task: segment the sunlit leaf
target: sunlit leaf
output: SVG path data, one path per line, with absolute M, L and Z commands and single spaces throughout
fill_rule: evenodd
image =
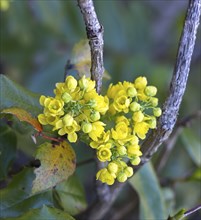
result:
M 36 130 L 39 132 L 43 131 L 42 130 L 42 126 L 41 125 L 36 118 L 33 118 L 26 110 L 19 108 L 14 107 L 12 108 L 8 108 L 1 111 L 1 113 L 10 114 L 15 115 L 20 121 L 24 121 L 32 125 L 35 129 Z
M 61 183 L 56 186 L 54 192 L 54 198 L 57 202 L 60 208 L 61 206 L 62 210 L 67 211 L 69 214 L 74 215 L 78 214 L 85 209 L 87 205 L 85 195 L 84 190 L 78 178 L 74 175 L 70 177 L 69 178 L 68 180 Z
M 8 126 L 0 126 L 0 164 L 0 180 L 4 179 L 7 175 L 8 170 L 11 163 L 15 157 L 16 151 L 17 140 L 16 135 Z
M 186 150 L 191 158 L 195 163 L 197 166 L 201 166 L 201 157 L 200 155 L 201 145 L 200 141 L 193 131 L 189 128 L 184 128 L 181 135 L 181 138 L 184 144 Z
M 39 103 L 39 99 L 40 95 L 33 93 L 27 90 L 21 86 L 15 83 L 9 79 L 5 76 L 1 74 L 0 73 L 0 78 L 1 98 L 1 105 L 0 110 L 12 107 L 16 107 L 21 108 L 27 111 L 32 113 L 35 117 L 36 116 L 40 113 L 41 113 L 41 107 Z
M 178 211 L 175 215 L 171 217 L 169 216 L 167 220 L 181 220 L 184 216 L 184 214 L 186 210 L 184 209 L 182 209 Z
M 31 195 L 32 183 L 33 180 L 35 176 L 33 170 L 34 169 L 26 168 L 25 169 L 21 171 L 21 172 L 14 176 L 12 180 L 6 188 L 0 190 L 1 205 L 0 208 L 0 218 L 16 217 L 17 216 L 21 215 L 25 212 L 26 212 L 32 208 L 39 208 L 43 206 L 41 205 L 48 205 L 53 206 L 53 203 L 52 192 L 50 191 L 43 192 L 39 194 L 35 195 Z
M 75 220 L 74 218 L 67 213 L 56 208 L 50 207 L 44 205 L 42 208 L 38 209 L 32 209 L 27 212 L 21 216 L 16 218 L 7 218 L 7 220 L 26 220 L 51 220 L 49 219 L 56 220 Z
M 71 61 L 74 65 L 74 67 L 78 72 L 79 76 L 81 77 L 84 75 L 90 78 L 91 76 L 90 70 L 91 66 L 91 54 L 90 50 L 89 41 L 85 39 L 82 40 L 76 44 L 75 45 L 72 51 Z M 108 72 L 105 70 L 103 74 L 103 78 L 108 80 L 111 79 L 111 78 Z
M 197 181 L 201 181 L 201 167 L 200 167 L 196 169 L 190 177 L 188 177 L 188 180 Z
M 165 204 L 161 189 L 158 182 L 156 175 L 152 166 L 151 163 L 146 163 L 139 171 L 139 172 L 134 175 L 130 180 L 131 185 L 132 185 L 137 192 L 140 199 L 140 219 L 167 219 L 167 218 L 165 210 Z
M 68 179 L 69 176 L 72 175 L 75 169 L 75 153 L 71 146 L 65 141 L 62 142 L 57 144 L 47 143 L 49 142 L 47 142 L 39 146 L 36 153 L 36 159 L 39 159 L 41 163 L 40 167 L 35 169 L 36 178 L 33 183 L 32 193 L 36 193 L 45 190 L 54 186 L 60 182 Z

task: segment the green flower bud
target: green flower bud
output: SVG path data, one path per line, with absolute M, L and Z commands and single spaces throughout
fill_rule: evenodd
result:
M 65 126 L 71 126 L 72 125 L 74 120 L 72 116 L 68 114 L 66 114 L 63 119 L 63 122 Z
M 86 89 L 88 86 L 89 82 L 85 77 L 84 75 L 79 81 L 79 85 L 81 89 Z
M 120 182 L 125 182 L 127 179 L 127 175 L 125 173 L 121 173 L 117 176 L 117 180 Z
M 139 165 L 140 161 L 141 161 L 140 157 L 136 157 L 130 160 L 130 161 L 132 165 Z
M 140 104 L 136 102 L 132 102 L 130 105 L 130 107 L 131 111 L 136 112 L 134 111 L 139 111 L 141 106 L 140 105 Z
M 92 131 L 92 124 L 87 122 L 83 122 L 81 126 L 82 130 L 84 133 L 88 133 Z
M 133 87 L 129 87 L 127 90 L 127 95 L 130 97 L 135 97 L 137 94 L 137 92 L 135 88 Z
M 147 86 L 145 89 L 145 94 L 148 96 L 155 96 L 157 92 L 157 88 L 153 86 Z
M 158 105 L 158 98 L 152 97 L 151 96 L 150 100 L 149 100 L 152 106 L 155 107 Z
M 153 111 L 154 116 L 158 117 L 162 114 L 162 110 L 159 108 L 154 108 Z
M 97 111 L 93 112 L 90 116 L 90 119 L 94 122 L 99 120 L 100 118 L 100 113 Z
M 151 129 L 155 129 L 156 127 L 156 118 L 154 117 L 150 117 L 152 118 L 148 121 L 146 122 L 150 125 L 149 126 Z
M 127 177 L 131 177 L 133 174 L 133 168 L 131 167 L 127 167 L 124 171 L 127 176 Z
M 124 155 L 128 152 L 127 151 L 126 147 L 122 146 L 118 146 L 117 149 L 118 154 L 120 155 Z
M 112 162 L 109 163 L 107 168 L 110 173 L 117 173 L 118 169 L 118 165 L 116 163 Z
M 72 99 L 72 98 L 69 93 L 65 92 L 62 96 L 63 97 L 61 97 L 64 102 L 67 103 L 71 101 Z

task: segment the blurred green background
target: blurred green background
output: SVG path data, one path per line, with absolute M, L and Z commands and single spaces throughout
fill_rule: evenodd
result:
M 175 63 L 175 59 L 188 1 L 184 0 L 169 1 L 165 0 L 157 1 L 135 0 L 131 1 L 121 0 L 95 0 L 95 6 L 100 22 L 104 28 L 104 59 L 105 67 L 111 76 L 110 80 L 104 81 L 103 92 L 110 82 L 114 83 L 125 80 L 132 81 L 139 75 L 146 76 L 150 84 L 157 86 L 161 105 L 168 94 L 169 84 Z M 70 59 L 73 46 L 82 39 L 86 38 L 85 26 L 79 9 L 75 0 L 10 0 L 9 9 L 0 11 L 0 23 L 1 27 L 0 40 L 1 51 L 0 58 L 0 72 L 16 82 L 34 92 L 46 95 L 52 95 L 55 83 L 64 80 L 64 69 L 67 59 Z M 192 121 L 189 128 L 183 130 L 169 156 L 166 163 L 158 173 L 159 179 L 164 187 L 164 194 L 170 207 L 171 213 L 183 207 L 189 209 L 201 203 L 201 182 L 192 178 L 183 181 L 179 180 L 189 175 L 199 168 L 201 164 L 200 133 L 200 119 Z M 179 120 L 197 111 L 201 108 L 200 86 L 201 82 L 201 43 L 201 32 L 199 28 L 190 71 L 189 80 L 178 118 Z M 88 202 L 94 200 L 94 195 L 88 192 L 93 191 L 93 180 L 95 173 L 95 165 L 92 163 L 78 167 L 77 172 L 86 189 Z M 21 135 L 25 131 L 17 133 L 19 154 L 16 160 L 18 165 L 27 162 L 20 158 L 21 153 L 26 158 L 31 156 L 35 150 L 35 146 L 27 135 Z M 119 207 L 136 201 L 136 193 L 128 184 L 108 216 L 118 211 Z M 92 157 L 94 153 L 80 142 L 75 148 L 79 162 Z M 162 153 L 162 149 L 153 159 L 156 169 Z M 135 217 L 129 209 L 122 219 L 130 219 Z M 197 219 L 201 216 L 197 213 L 190 219 Z M 138 205 L 133 205 L 132 209 L 138 209 Z

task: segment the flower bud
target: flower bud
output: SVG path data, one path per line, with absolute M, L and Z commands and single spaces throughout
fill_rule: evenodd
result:
M 149 121 L 146 122 L 148 123 L 150 128 L 153 129 L 157 128 L 156 127 L 156 118 L 155 117 L 151 117 Z
M 152 97 L 151 96 L 150 100 L 149 100 L 152 106 L 155 107 L 158 105 L 158 98 Z
M 81 126 L 82 130 L 84 133 L 88 133 L 91 132 L 92 128 L 92 124 L 87 122 L 83 122 Z
M 125 182 L 127 179 L 127 175 L 125 173 L 121 173 L 117 176 L 117 180 L 120 182 Z
M 71 101 L 72 99 L 72 98 L 69 93 L 65 92 L 62 96 L 63 97 L 61 97 L 64 102 L 67 103 Z
M 138 112 L 134 112 L 132 119 L 136 122 L 142 122 L 144 117 L 144 114 L 140 111 L 136 111 Z
M 154 108 L 153 111 L 154 116 L 159 117 L 162 113 L 161 109 L 159 108 Z
M 141 161 L 140 157 L 136 157 L 130 160 L 130 161 L 132 165 L 139 165 L 140 161 Z
M 127 167 L 124 171 L 127 177 L 131 177 L 133 174 L 133 168 L 131 167 Z
M 137 92 L 135 88 L 133 87 L 129 87 L 127 90 L 127 95 L 130 97 L 135 97 L 137 94 Z
M 77 86 L 77 81 L 73 76 L 69 76 L 65 79 L 67 80 L 65 81 L 67 86 L 70 91 L 74 91 Z
M 100 113 L 97 111 L 93 112 L 90 116 L 90 119 L 94 122 L 99 120 L 100 118 Z
M 110 173 L 117 173 L 118 169 L 118 165 L 116 163 L 112 162 L 109 163 L 107 168 Z
M 89 83 L 87 79 L 86 79 L 84 75 L 79 81 L 79 85 L 81 89 L 86 89 L 88 87 L 88 83 Z
M 145 89 L 145 94 L 148 96 L 155 96 L 157 92 L 157 88 L 154 86 L 147 86 Z
M 145 88 L 147 84 L 147 80 L 146 77 L 139 77 L 137 78 L 136 79 L 134 83 L 135 87 L 135 88 L 140 89 L 144 89 Z
M 117 149 L 118 154 L 121 155 L 125 155 L 127 151 L 126 147 L 122 146 L 118 146 Z
M 66 114 L 63 118 L 63 122 L 65 126 L 71 126 L 72 125 L 74 120 L 72 116 L 68 114 Z
M 136 102 L 132 102 L 130 105 L 130 107 L 131 111 L 136 112 L 134 111 L 139 111 L 141 106 L 140 105 L 140 104 Z

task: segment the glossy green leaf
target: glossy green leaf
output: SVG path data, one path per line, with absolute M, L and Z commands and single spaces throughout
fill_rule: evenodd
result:
M 181 138 L 185 147 L 186 150 L 191 158 L 197 166 L 201 166 L 201 144 L 199 139 L 198 136 L 196 136 L 190 128 L 184 128 L 182 134 L 181 133 Z
M 42 208 L 38 209 L 34 209 L 30 210 L 21 216 L 16 218 L 7 218 L 7 220 L 41 220 L 75 220 L 74 218 L 67 213 L 58 209 L 51 207 L 45 206 L 45 204 Z
M 4 179 L 7 175 L 8 170 L 11 163 L 15 156 L 16 152 L 16 147 L 17 143 L 16 134 L 7 126 L 0 126 L 0 164 L 0 180 Z
M 167 220 L 180 220 L 184 218 L 184 214 L 186 210 L 184 209 L 182 209 L 178 211 L 175 215 L 171 217 L 169 216 Z
M 29 112 L 33 115 L 35 116 L 39 114 L 41 112 L 41 108 L 39 102 L 39 95 L 31 92 L 7 78 L 5 75 L 0 74 L 0 78 L 1 96 L 1 110 L 7 108 L 13 107 L 17 107 L 22 108 Z
M 87 205 L 86 201 L 85 194 L 84 190 L 78 178 L 74 175 L 68 179 L 68 180 L 61 183 L 56 186 L 54 192 L 54 197 L 57 203 L 62 210 L 66 211 L 72 215 L 74 215 L 78 214 L 85 209 Z
M 53 205 L 52 191 L 47 191 L 43 193 L 35 195 L 31 195 L 32 183 L 33 180 L 35 176 L 33 170 L 27 168 L 22 171 L 13 177 L 13 178 L 9 185 L 5 188 L 0 191 L 1 204 L 0 209 L 0 217 L 5 218 L 12 217 L 16 217 L 23 214 L 25 212 L 26 212 L 32 208 L 39 208 L 43 206 L 41 205 Z
M 59 142 L 56 144 L 49 143 L 47 142 L 39 146 L 36 153 L 36 159 L 39 159 L 41 163 L 40 167 L 35 169 L 36 178 L 35 179 L 33 183 L 33 185 L 32 192 L 35 193 L 48 189 L 65 180 L 67 180 L 70 175 L 72 175 L 75 169 L 75 153 L 73 149 L 70 144 L 69 144 L 65 141 L 61 142 Z
M 167 219 L 166 213 L 165 210 L 165 205 L 163 196 L 154 170 L 151 164 L 152 163 L 147 163 L 129 180 L 131 184 L 137 192 L 140 200 L 140 219 Z

